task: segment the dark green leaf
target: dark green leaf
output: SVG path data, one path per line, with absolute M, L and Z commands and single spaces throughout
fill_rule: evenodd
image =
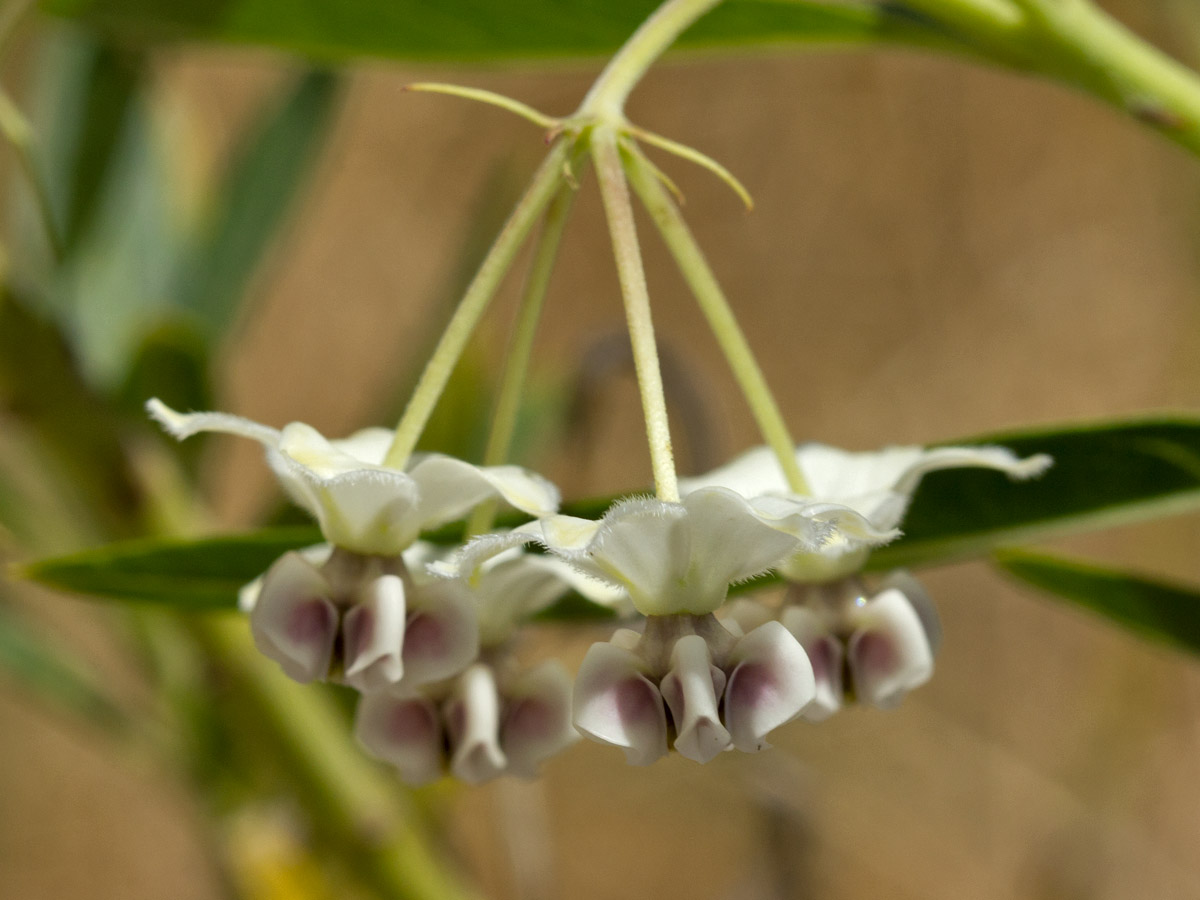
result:
M 411 59 L 456 60 L 604 55 L 613 52 L 658 5 L 657 0 L 514 0 L 504 3 L 481 3 L 473 0 L 200 0 L 42 0 L 47 12 L 78 18 L 128 39 L 151 41 L 197 39 L 269 45 L 329 60 L 368 56 Z M 779 2 L 742 0 L 725 4 L 698 22 L 679 42 L 684 47 L 735 47 L 749 44 L 818 43 L 858 43 L 880 40 L 897 40 L 925 44 L 949 44 L 945 36 L 916 17 L 898 11 L 888 4 L 854 4 L 814 0 Z
M 233 162 L 219 193 L 218 207 L 208 229 L 187 259 L 179 285 L 180 304 L 195 315 L 210 339 L 220 338 L 235 318 L 251 280 L 284 225 L 324 143 L 339 93 L 337 76 L 324 70 L 306 73 L 247 140 Z
M 1200 653 L 1200 587 L 1172 584 L 1135 574 L 1098 567 L 1088 563 L 1020 550 L 1005 550 L 995 554 L 995 560 L 1002 569 L 1025 582 L 1101 615 L 1146 637 L 1165 642 L 1193 653 Z
M 986 555 L 998 546 L 1090 530 L 1200 508 L 1200 420 L 1174 418 L 1090 425 L 995 435 L 953 443 L 1004 445 L 1024 456 L 1046 451 L 1055 458 L 1055 466 L 1039 480 L 1016 483 L 993 471 L 962 469 L 937 472 L 926 477 L 906 519 L 904 538 L 873 553 L 867 568 L 881 570 Z M 25 574 L 52 586 L 104 596 L 150 600 L 192 608 L 232 606 L 238 588 L 262 572 L 281 552 L 321 540 L 315 528 L 274 529 L 195 542 L 148 541 L 119 544 L 32 565 Z M 597 498 L 566 505 L 564 513 L 591 518 L 600 516 L 614 498 Z M 461 538 L 462 524 L 453 524 L 424 535 L 433 542 L 453 543 Z M 735 594 L 772 584 L 770 576 L 735 586 Z M 500 520 L 502 528 L 523 520 L 509 516 Z
M 126 724 L 125 716 L 111 700 L 96 688 L 92 680 L 67 661 L 60 652 L 38 637 L 8 609 L 0 605 L 0 673 L 39 699 L 101 727 L 116 729 Z
M 1200 508 L 1200 419 L 1183 416 L 1114 423 L 1108 422 L 996 434 L 952 443 L 1006 446 L 1022 457 L 1044 452 L 1054 458 L 1054 466 L 1040 478 L 1016 484 L 1001 474 L 983 469 L 956 469 L 932 473 L 924 479 L 903 524 L 904 537 L 872 554 L 869 566 L 874 569 L 917 565 L 983 555 L 995 546 L 1040 540 L 1065 534 L 1097 529 Z
M 195 540 L 150 539 L 118 543 L 67 556 L 35 562 L 18 570 L 18 574 L 58 589 L 108 598 L 163 603 L 186 610 L 225 609 L 236 606 L 238 589 L 264 572 L 285 551 L 321 542 L 321 536 L 314 527 L 281 529 Z

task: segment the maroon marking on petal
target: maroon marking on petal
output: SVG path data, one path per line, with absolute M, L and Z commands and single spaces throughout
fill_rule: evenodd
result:
M 377 623 L 377 619 L 374 611 L 367 607 L 357 607 L 354 617 L 348 617 L 345 624 L 346 634 L 346 642 L 349 651 L 347 655 L 348 659 L 357 658 L 367 649 L 373 639 Z
M 727 701 L 739 708 L 751 708 L 766 703 L 774 703 L 780 693 L 780 687 L 769 666 L 761 664 L 742 663 L 735 671 L 727 696 Z
M 861 670 L 873 674 L 878 674 L 894 669 L 899 661 L 895 645 L 889 637 L 876 632 L 864 632 L 854 642 L 853 651 L 857 665 Z
M 436 723 L 430 713 L 429 709 L 419 702 L 403 702 L 396 704 L 390 712 L 387 721 L 387 733 L 390 739 L 397 742 L 405 742 L 415 740 L 425 741 L 436 735 Z
M 556 729 L 556 717 L 552 706 L 536 698 L 526 698 L 515 703 L 508 713 L 503 729 L 506 735 L 513 731 L 532 736 L 546 736 Z
M 307 644 L 325 640 L 336 625 L 336 614 L 327 602 L 319 598 L 302 603 L 295 607 L 288 616 L 286 632 L 291 639 L 299 644 Z
M 406 626 L 404 641 L 404 651 L 417 656 L 434 658 L 444 655 L 448 650 L 448 635 L 444 624 L 435 617 L 427 614 L 419 613 L 411 618 Z
M 805 648 L 814 672 L 815 679 L 818 684 L 830 682 L 834 679 L 835 672 L 840 666 L 840 658 L 831 639 L 822 639 Z
M 652 717 L 662 702 L 660 694 L 649 684 L 640 678 L 632 678 L 622 682 L 615 688 L 615 709 L 622 722 L 644 721 L 647 717 Z

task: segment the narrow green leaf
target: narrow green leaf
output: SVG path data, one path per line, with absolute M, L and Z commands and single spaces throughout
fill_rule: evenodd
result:
M 1086 531 L 1200 508 L 1200 420 L 1179 417 L 1130 422 L 1104 423 L 994 435 L 954 443 L 1008 446 L 1022 456 L 1046 451 L 1055 458 L 1055 466 L 1041 479 L 1016 484 L 997 472 L 967 469 L 949 470 L 927 475 L 905 521 L 903 538 L 875 552 L 867 563 L 870 570 L 931 564 L 989 554 L 998 546 Z M 316 528 L 274 529 L 196 541 L 144 541 L 110 545 L 80 554 L 33 563 L 24 574 L 55 587 L 103 596 L 162 602 L 186 608 L 232 607 L 238 588 L 262 572 L 281 552 L 321 541 Z M 591 518 L 599 517 L 615 498 L 597 498 L 566 505 L 565 513 Z M 456 523 L 423 535 L 429 541 L 452 544 L 461 538 L 462 526 Z M 777 582 L 769 576 L 735 586 L 733 593 L 743 593 Z M 523 520 L 512 517 L 500 520 L 502 528 Z
M 321 542 L 320 534 L 313 526 L 272 530 L 195 540 L 177 539 L 149 539 L 116 543 L 71 555 L 36 562 L 17 569 L 17 574 L 58 589 L 106 598 L 163 603 L 182 610 L 228 609 L 236 606 L 238 589 L 263 573 L 283 552 Z
M 5 676 L 24 690 L 48 704 L 103 728 L 117 730 L 126 725 L 126 718 L 117 705 L 97 688 L 93 681 L 66 660 L 59 651 L 34 634 L 13 612 L 0 605 L 0 676 Z
M 876 569 L 918 565 L 984 555 L 997 545 L 1022 543 L 1200 509 L 1200 418 L 1180 416 L 1121 422 L 1105 422 L 995 434 L 949 444 L 1006 446 L 1022 457 L 1045 452 L 1055 459 L 1052 468 L 1038 479 L 1015 484 L 999 473 L 978 469 L 955 469 L 928 474 L 903 522 L 904 537 L 872 554 L 869 566 Z
M 336 76 L 326 70 L 305 73 L 242 146 L 223 182 L 213 219 L 184 264 L 179 285 L 180 304 L 194 314 L 211 340 L 221 337 L 234 319 L 252 278 L 283 227 L 323 145 L 336 105 L 340 85 Z
M 998 551 L 993 557 L 1000 568 L 1021 580 L 1051 594 L 1079 605 L 1148 638 L 1168 643 L 1180 649 L 1200 654 L 1200 587 L 1169 583 L 1137 574 L 1099 567 L 1090 563 L 1016 549 Z
M 658 6 L 656 0 L 518 0 L 491 4 L 465 0 L 278 0 L 42 0 L 46 12 L 82 19 L 101 30 L 134 41 L 208 40 L 266 45 L 331 60 L 370 56 L 407 59 L 462 60 L 608 55 Z M 855 4 L 821 0 L 742 0 L 723 4 L 681 38 L 681 47 L 711 48 L 793 43 L 860 43 L 885 40 L 948 46 L 951 40 L 912 15 L 902 13 L 889 4 Z

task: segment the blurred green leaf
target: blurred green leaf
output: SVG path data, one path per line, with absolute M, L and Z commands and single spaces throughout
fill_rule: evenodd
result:
M 128 722 L 117 705 L 99 690 L 92 680 L 67 661 L 59 651 L 37 636 L 10 610 L 0 604 L 0 674 L 40 700 L 91 723 L 112 730 L 122 729 Z
M 262 118 L 262 123 L 243 141 L 218 191 L 217 206 L 208 225 L 188 254 L 178 282 L 178 302 L 198 320 L 211 342 L 221 337 L 235 319 L 254 274 L 258 271 L 268 250 L 275 244 L 326 140 L 340 90 L 336 74 L 318 69 L 302 75 Z
M 992 435 L 953 443 L 1003 445 L 1023 456 L 1046 451 L 1055 458 L 1055 466 L 1041 479 L 1016 484 L 994 471 L 963 469 L 939 471 L 925 478 L 905 522 L 905 536 L 874 553 L 867 563 L 870 570 L 930 564 L 989 554 L 998 546 L 1098 529 L 1156 516 L 1200 509 L 1200 419 L 1174 418 L 1108 423 Z M 316 528 L 273 529 L 200 541 L 144 541 L 119 544 L 37 563 L 24 570 L 28 576 L 52 586 L 109 597 L 141 599 L 194 608 L 233 606 L 237 589 L 263 571 L 281 552 L 321 541 Z M 590 518 L 600 516 L 614 498 L 597 498 L 566 505 L 563 512 Z M 452 543 L 461 537 L 461 525 L 453 524 L 423 535 L 429 541 Z M 734 586 L 733 593 L 742 593 L 778 582 L 773 575 Z M 500 527 L 518 523 L 522 518 L 501 518 Z
M 657 6 L 657 0 L 514 0 L 504 3 L 481 3 L 471 0 L 304 0 L 43 0 L 41 8 L 50 13 L 79 18 L 104 31 L 134 41 L 210 40 L 269 45 L 328 60 L 368 56 L 411 59 L 456 60 L 602 55 L 614 51 Z M 687 32 L 679 43 L 685 47 L 738 47 L 749 44 L 844 43 L 896 40 L 933 45 L 950 45 L 947 35 L 888 4 L 855 4 L 824 0 L 734 0 L 716 9 Z
M 1168 643 L 1180 649 L 1200 654 L 1200 587 L 1172 584 L 1140 575 L 1099 567 L 1089 563 L 1011 548 L 994 554 L 995 561 L 1004 571 L 1033 586 L 1099 614 L 1147 638 Z
M 57 589 L 114 599 L 162 603 L 184 610 L 228 609 L 237 605 L 237 590 L 263 573 L 285 551 L 321 542 L 320 534 L 314 527 L 270 530 L 195 540 L 177 539 L 149 539 L 117 543 L 62 557 L 35 562 L 17 569 L 17 574 Z
M 126 475 L 121 435 L 124 422 L 81 380 L 71 350 L 54 324 L 37 315 L 11 294 L 0 295 L 0 406 L 37 433 L 47 453 L 46 469 L 62 476 L 61 490 L 74 489 L 85 501 L 92 514 L 120 534 L 119 524 L 136 503 L 136 495 Z
M 1005 446 L 1021 457 L 1046 452 L 1055 463 L 1041 478 L 1015 484 L 999 473 L 980 469 L 944 470 L 926 476 L 903 523 L 904 537 L 872 554 L 869 566 L 876 570 L 985 555 L 997 545 L 1022 543 L 1200 509 L 1200 418 L 1181 416 L 1118 422 L 1111 421 L 1000 433 L 947 444 Z

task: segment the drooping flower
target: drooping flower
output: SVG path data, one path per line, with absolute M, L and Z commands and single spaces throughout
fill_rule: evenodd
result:
M 622 748 L 629 763 L 646 766 L 666 754 L 669 745 L 685 757 L 704 764 L 728 748 L 751 752 L 767 748 L 766 735 L 802 712 L 815 696 L 813 669 L 800 643 L 777 622 L 767 622 L 744 636 L 708 615 L 698 616 L 648 617 L 643 633 L 621 629 L 607 642 L 591 646 L 577 675 L 574 696 L 575 727 L 594 740 Z
M 383 464 L 393 434 L 384 428 L 367 428 L 345 439 L 329 441 L 305 423 L 292 423 L 279 430 L 230 414 L 208 412 L 180 414 L 153 398 L 147 404 L 147 411 L 171 434 L 180 440 L 201 432 L 224 432 L 250 438 L 264 445 L 267 461 L 291 499 L 315 517 L 328 543 L 364 555 L 396 556 L 415 541 L 421 531 L 459 519 L 481 502 L 497 496 L 533 517 L 549 515 L 557 509 L 559 494 L 551 482 L 518 466 L 479 467 L 442 454 L 417 454 L 403 471 Z
M 417 692 L 398 690 L 367 694 L 359 701 L 355 729 L 359 741 L 370 754 L 395 766 L 406 783 L 417 785 L 433 781 L 447 769 L 455 776 L 474 785 L 505 774 L 533 778 L 543 762 L 569 745 L 576 738 L 570 722 L 570 678 L 559 663 L 551 661 L 522 672 L 513 665 L 495 666 L 483 661 L 474 663 L 449 682 Z
M 890 447 L 874 452 L 850 452 L 815 442 L 798 446 L 795 458 L 811 492 L 804 496 L 791 491 L 774 453 L 767 447 L 756 447 L 724 466 L 699 477 L 681 480 L 680 488 L 684 495 L 721 486 L 745 496 L 756 508 L 784 518 L 790 510 L 807 509 L 810 516 L 831 526 L 817 553 L 800 551 L 779 567 L 790 580 L 812 582 L 835 580 L 858 571 L 873 547 L 899 536 L 903 518 L 923 476 L 936 470 L 965 467 L 987 468 L 1000 471 L 1018 480 L 1040 475 L 1053 463 L 1050 457 L 1040 453 L 1022 460 L 1006 448 L 992 446 L 923 448 L 914 446 Z
M 575 587 L 595 602 L 612 603 L 621 593 L 575 573 L 560 560 L 511 548 L 485 561 L 467 577 L 446 578 L 447 567 L 437 567 L 436 552 L 427 552 L 426 560 L 442 577 L 442 583 L 470 597 L 479 625 L 480 650 L 476 661 L 454 678 L 421 686 L 405 683 L 396 688 L 366 695 L 360 702 L 355 724 L 359 740 L 371 754 L 396 766 L 405 781 L 418 785 L 435 779 L 445 770 L 470 783 L 479 783 L 504 774 L 533 777 L 542 763 L 577 739 L 571 723 L 571 682 L 561 665 L 553 661 L 522 671 L 513 652 L 519 627 Z
M 478 653 L 478 624 L 473 600 L 460 585 L 424 578 L 422 550 L 417 551 L 422 579 L 415 579 L 402 554 L 411 549 L 421 531 L 460 518 L 481 502 L 497 496 L 531 515 L 547 515 L 557 508 L 558 492 L 550 482 L 517 466 L 479 467 L 440 454 L 417 455 L 403 471 L 383 463 L 393 435 L 385 429 L 367 429 L 342 440 L 329 441 L 304 423 L 292 423 L 279 430 L 224 413 L 179 413 L 152 399 L 146 409 L 167 431 L 179 439 L 210 430 L 254 439 L 265 447 L 267 461 L 287 494 L 315 517 L 329 546 L 304 553 L 287 553 L 243 594 L 257 646 L 300 682 L 333 677 L 366 692 L 403 682 L 414 685 L 447 678 L 468 666 Z
M 459 585 L 421 577 L 422 548 L 409 549 L 417 554 L 412 566 L 402 557 L 361 556 L 326 544 L 281 556 L 264 575 L 241 590 L 240 605 L 249 615 L 252 635 L 259 650 L 280 664 L 287 675 L 302 683 L 333 678 L 364 692 L 380 690 L 401 682 L 413 686 L 446 678 L 466 667 L 477 656 L 479 645 L 478 623 L 472 599 Z
M 932 676 L 934 657 L 942 639 L 938 612 L 922 586 L 905 571 L 892 572 L 874 591 L 869 591 L 861 578 L 852 577 L 822 584 L 791 583 L 780 608 L 774 609 L 747 599 L 730 604 L 729 617 L 744 628 L 755 627 L 774 617 L 804 646 L 814 670 L 816 697 L 801 715 L 811 721 L 822 721 L 838 711 L 849 698 L 883 709 L 896 707 L 907 692 L 925 683 Z
M 643 498 L 618 502 L 598 521 L 562 516 L 548 517 L 505 535 L 485 536 L 469 544 L 453 561 L 462 574 L 473 572 L 491 556 L 521 542 L 537 542 L 585 575 L 625 591 L 633 608 L 647 617 L 642 632 L 619 630 L 610 641 L 591 647 L 577 676 L 573 703 L 576 728 L 593 739 L 624 748 L 631 763 L 650 764 L 670 747 L 701 763 L 729 747 L 750 751 L 766 747 L 765 734 L 799 714 L 814 696 L 813 671 L 799 642 L 777 621 L 745 635 L 731 632 L 711 614 L 724 603 L 731 583 L 762 574 L 800 550 L 817 548 L 830 527 L 801 506 L 775 516 L 728 489 L 717 487 L 694 491 L 678 503 Z

